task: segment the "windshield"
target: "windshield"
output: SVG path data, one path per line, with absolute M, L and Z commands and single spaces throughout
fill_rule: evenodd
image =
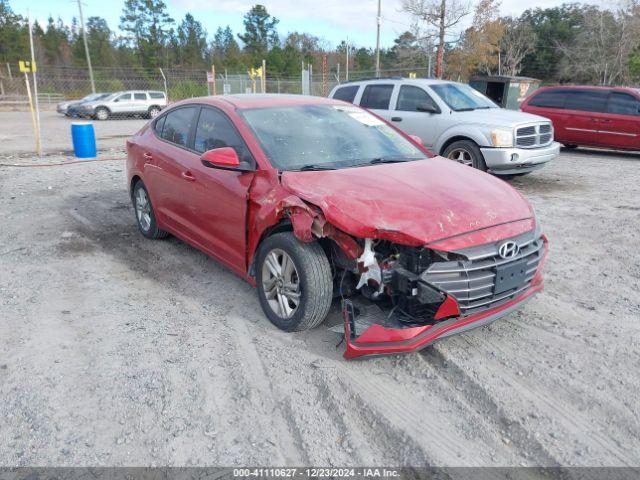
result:
M 252 109 L 242 110 L 241 114 L 256 136 L 272 165 L 280 170 L 323 169 L 345 168 L 376 163 L 417 160 L 425 158 L 425 154 L 392 128 L 373 115 L 357 107 L 349 105 L 303 105 L 299 106 Z
M 467 111 L 479 109 L 495 108 L 499 108 L 495 103 L 479 92 L 468 85 L 451 83 L 444 83 L 440 84 L 430 85 L 431 89 L 454 111 Z

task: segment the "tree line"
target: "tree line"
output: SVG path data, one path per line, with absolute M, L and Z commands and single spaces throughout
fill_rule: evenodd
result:
M 518 17 L 501 17 L 499 0 L 479 0 L 473 7 L 465 0 L 403 0 L 403 9 L 412 16 L 414 26 L 398 36 L 392 46 L 381 50 L 381 66 L 382 70 L 427 69 L 436 76 L 464 80 L 475 74 L 500 74 L 532 76 L 548 83 L 565 82 L 603 84 L 630 84 L 640 81 L 640 5 L 637 0 L 628 0 L 616 7 L 607 8 L 577 3 L 567 3 L 557 7 L 528 9 Z M 324 57 L 333 73 L 340 65 L 344 71 L 348 48 L 351 71 L 373 71 L 375 64 L 375 50 L 367 46 L 352 46 L 343 41 L 336 46 L 308 32 L 289 32 L 283 37 L 278 29 L 279 21 L 261 4 L 254 5 L 243 17 L 243 31 L 234 33 L 229 26 L 219 26 L 211 32 L 189 12 L 180 21 L 171 17 L 163 0 L 125 0 L 117 31 L 112 29 L 104 18 L 92 15 L 86 21 L 86 31 L 92 64 L 100 68 L 154 69 L 160 67 L 191 69 L 208 69 L 214 64 L 218 72 L 238 73 L 259 65 L 265 58 L 270 76 L 299 77 L 302 63 L 311 63 L 315 73 L 321 72 Z M 60 18 L 49 17 L 44 28 L 38 21 L 34 22 L 33 31 L 38 63 L 55 68 L 84 67 L 86 63 L 81 29 L 75 17 L 68 24 Z M 28 27 L 25 17 L 13 11 L 8 0 L 0 0 L 0 63 L 17 65 L 18 60 L 29 58 Z M 462 23 L 471 25 L 460 33 Z

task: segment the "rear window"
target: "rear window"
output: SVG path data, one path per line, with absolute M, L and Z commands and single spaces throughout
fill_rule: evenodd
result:
M 165 94 L 162 92 L 149 92 L 149 97 L 155 99 L 163 99 L 165 98 Z
M 572 110 L 594 112 L 606 112 L 606 103 L 609 92 L 605 90 L 570 90 L 566 96 L 565 105 L 565 109 Z
M 197 107 L 187 107 L 179 108 L 168 113 L 166 116 L 162 130 L 161 137 L 167 141 L 180 146 L 188 146 L 189 136 L 192 125 L 195 119 L 195 114 Z
M 564 104 L 567 93 L 567 90 L 547 90 L 536 94 L 528 103 L 529 105 L 537 107 L 548 108 L 556 108 L 560 109 L 564 108 Z
M 353 102 L 360 86 L 354 85 L 356 86 L 351 86 L 341 87 L 337 89 L 333 96 L 334 99 L 345 101 L 350 103 L 354 103 Z
M 608 103 L 607 112 L 609 113 L 623 115 L 640 115 L 640 101 L 635 97 L 629 94 L 620 92 L 612 92 L 609 98 Z
M 360 102 L 360 106 L 365 108 L 385 110 L 389 109 L 390 100 L 394 86 L 392 85 L 368 85 L 364 91 Z

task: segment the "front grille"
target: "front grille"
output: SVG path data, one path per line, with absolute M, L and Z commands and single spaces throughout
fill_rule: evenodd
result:
M 435 262 L 420 276 L 423 280 L 441 289 L 454 297 L 457 301 L 463 315 L 467 315 L 491 308 L 507 302 L 529 287 L 542 257 L 544 249 L 544 243 L 541 237 L 536 237 L 532 231 L 512 239 L 520 248 L 520 252 L 512 259 L 503 259 L 498 254 L 498 248 L 504 241 L 493 244 L 481 246 L 455 252 L 465 259 L 454 261 Z M 526 274 L 523 282 L 509 290 L 496 294 L 495 287 L 496 267 L 520 261 L 526 259 Z
M 552 126 L 549 122 L 548 123 L 540 124 L 521 127 L 516 130 L 516 146 L 526 148 L 530 148 L 547 145 L 551 143 L 553 139 L 553 133 Z

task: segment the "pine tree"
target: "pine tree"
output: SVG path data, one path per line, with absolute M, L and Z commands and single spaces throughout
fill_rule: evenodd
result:
M 253 65 L 258 65 L 266 56 L 270 48 L 279 44 L 279 41 L 276 27 L 279 22 L 279 20 L 269 14 L 263 5 L 257 4 L 251 8 L 249 12 L 244 16 L 244 21 L 245 33 L 237 35 L 244 44 L 244 50 L 248 55 Z

